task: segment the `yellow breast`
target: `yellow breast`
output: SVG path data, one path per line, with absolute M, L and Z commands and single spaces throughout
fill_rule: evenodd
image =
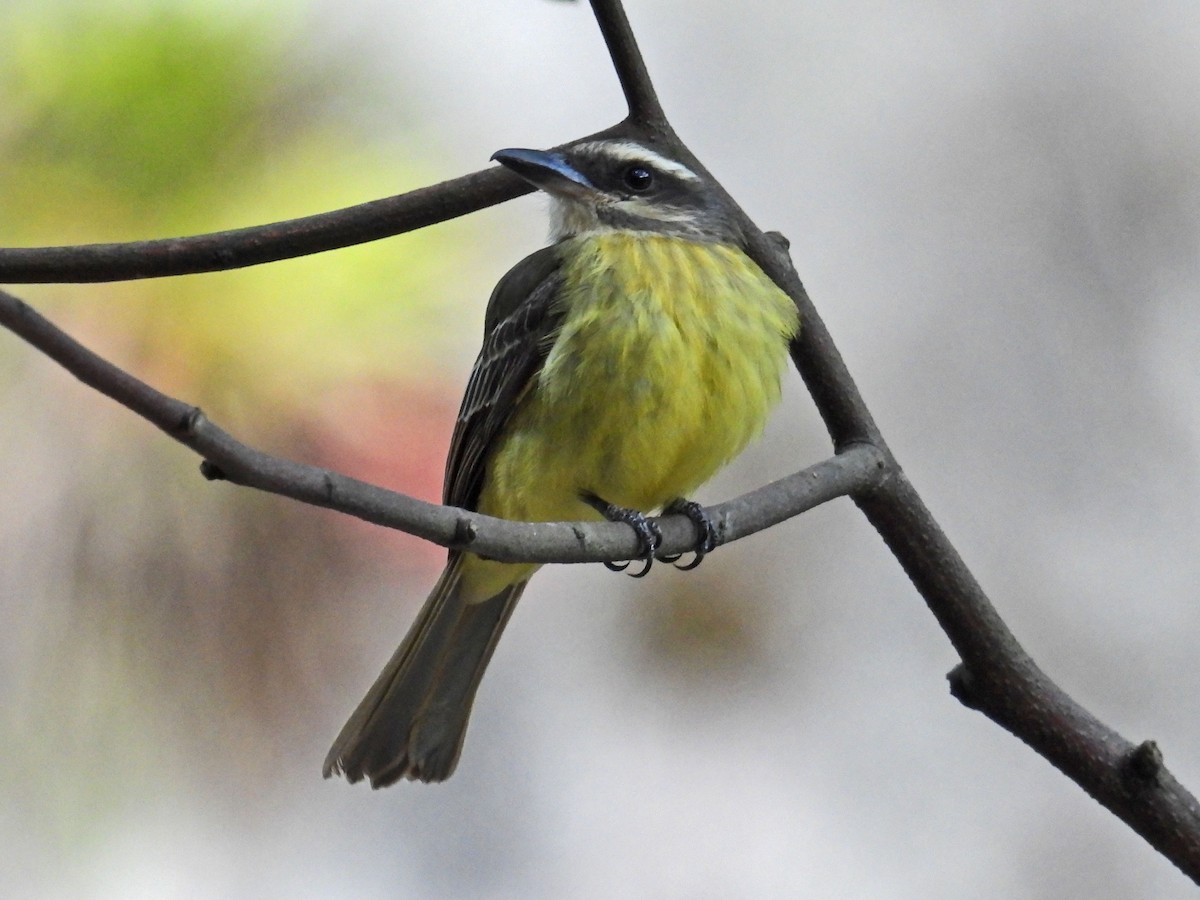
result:
M 619 505 L 650 512 L 691 493 L 757 436 L 777 399 L 789 341 L 799 327 L 794 305 L 747 256 L 734 247 L 635 232 L 614 232 L 575 238 L 564 245 L 563 325 L 535 386 L 526 395 L 491 459 L 479 506 L 481 512 L 508 518 L 545 521 L 596 517 L 578 496 L 586 491 Z

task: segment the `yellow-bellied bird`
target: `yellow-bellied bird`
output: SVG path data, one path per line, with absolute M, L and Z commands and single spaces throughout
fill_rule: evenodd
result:
M 794 304 L 741 249 L 733 216 L 717 191 L 683 164 L 627 139 L 585 142 L 560 153 L 508 148 L 492 157 L 550 196 L 553 244 L 524 259 L 502 278 L 488 302 L 483 346 L 472 371 L 454 431 L 445 477 L 444 503 L 489 515 L 523 521 L 571 521 L 604 517 L 634 526 L 648 566 L 662 537 L 642 513 L 660 509 L 683 512 L 698 525 L 697 560 L 713 547 L 714 531 L 697 504 L 683 499 L 758 436 L 778 396 L 789 343 L 800 325 Z M 451 551 L 443 573 L 405 639 L 335 741 L 323 767 L 326 777 L 340 770 L 351 782 L 367 777 L 376 788 L 404 779 L 443 781 L 456 767 L 479 681 L 521 593 L 538 566 L 486 560 L 465 551 Z

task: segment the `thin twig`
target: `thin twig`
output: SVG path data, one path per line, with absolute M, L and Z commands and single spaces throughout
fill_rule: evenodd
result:
M 410 231 L 480 210 L 528 192 L 530 187 L 505 170 L 496 167 L 403 194 L 321 214 L 258 226 L 186 237 L 130 242 L 57 247 L 0 249 L 0 283 L 74 283 L 119 281 L 227 270 L 281 260 L 359 244 Z
M 644 130 L 656 133 L 669 131 L 670 127 L 660 103 L 622 4 L 619 0 L 592 0 L 593 12 L 609 53 L 616 74 L 626 100 L 630 122 Z
M 338 249 L 405 233 L 463 216 L 531 192 L 530 184 L 498 166 L 391 197 L 301 218 L 221 232 L 156 240 L 33 248 L 0 248 L 0 283 L 93 283 L 131 280 L 230 270 Z M 623 123 L 580 140 L 594 140 L 626 133 L 628 129 Z

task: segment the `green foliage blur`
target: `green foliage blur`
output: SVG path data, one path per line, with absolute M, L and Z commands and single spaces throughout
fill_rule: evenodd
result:
M 29 245 L 132 240 L 221 230 L 317 212 L 420 185 L 428 180 L 407 147 L 381 144 L 338 113 L 348 73 L 306 68 L 292 43 L 301 37 L 301 15 L 269 7 L 229 7 L 177 2 L 44 4 L 0 12 L 10 51 L 0 58 L 0 244 Z M 169 391 L 245 418 L 265 403 L 285 416 L 347 380 L 394 379 L 437 372 L 444 329 L 429 330 L 449 300 L 441 286 L 460 266 L 456 226 L 302 260 L 223 274 L 100 287 L 26 291 L 35 298 L 70 296 L 69 305 L 51 307 L 97 331 L 105 346 L 128 348 L 136 356 L 119 358 Z

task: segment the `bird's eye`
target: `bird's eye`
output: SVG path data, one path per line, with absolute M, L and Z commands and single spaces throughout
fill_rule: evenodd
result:
M 624 171 L 623 178 L 624 184 L 631 190 L 635 192 L 643 192 L 649 189 L 654 183 L 654 177 L 651 171 L 646 167 L 642 165 L 634 165 Z

